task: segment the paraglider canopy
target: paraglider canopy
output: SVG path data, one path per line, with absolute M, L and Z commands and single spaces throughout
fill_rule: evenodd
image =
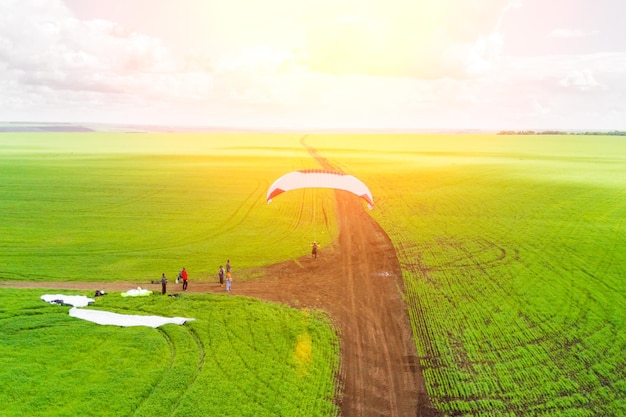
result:
M 277 179 L 269 188 L 267 194 L 267 200 L 269 204 L 274 197 L 284 192 L 296 189 L 307 188 L 322 188 L 339 189 L 351 192 L 366 201 L 371 210 L 373 207 L 373 198 L 371 193 L 367 186 L 361 181 L 355 177 L 339 171 L 316 169 L 309 169 L 291 172 L 284 175 Z

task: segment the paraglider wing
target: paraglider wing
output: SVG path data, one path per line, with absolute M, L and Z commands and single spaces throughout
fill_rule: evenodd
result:
M 286 174 L 277 179 L 269 188 L 267 194 L 267 198 L 268 204 L 275 197 L 281 193 L 296 189 L 307 188 L 322 188 L 339 189 L 348 191 L 360 197 L 366 201 L 370 209 L 373 207 L 373 198 L 371 193 L 367 186 L 361 181 L 355 177 L 338 171 L 313 169 L 296 171 Z

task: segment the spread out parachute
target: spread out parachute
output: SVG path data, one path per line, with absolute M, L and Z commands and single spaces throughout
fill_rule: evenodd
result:
M 291 172 L 279 177 L 269 188 L 267 194 L 267 200 L 269 204 L 274 197 L 284 192 L 296 189 L 307 188 L 327 188 L 344 190 L 350 192 L 363 199 L 367 202 L 370 209 L 373 208 L 373 198 L 371 193 L 367 186 L 361 181 L 355 177 L 338 171 L 315 169 L 308 169 Z

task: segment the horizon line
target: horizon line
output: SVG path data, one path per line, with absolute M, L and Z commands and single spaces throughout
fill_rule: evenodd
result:
M 424 128 L 352 127 L 256 127 L 201 125 L 181 125 L 130 123 L 78 122 L 47 122 L 25 121 L 0 121 L 0 133 L 48 133 L 62 132 L 73 133 L 104 132 L 109 131 L 113 133 L 247 133 L 394 133 L 422 133 L 493 134 L 511 132 L 510 134 L 531 132 L 540 133 L 546 132 L 565 133 L 582 133 L 623 132 L 619 129 L 579 129 L 545 128 L 502 129 L 486 128 Z

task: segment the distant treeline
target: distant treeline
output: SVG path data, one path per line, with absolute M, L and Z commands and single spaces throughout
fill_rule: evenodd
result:
M 539 131 L 528 130 L 522 131 L 504 130 L 497 133 L 499 135 L 586 135 L 619 136 L 626 136 L 626 131 L 620 131 L 616 130 L 604 132 L 605 131 L 585 131 L 587 132 L 578 131 L 574 132 L 553 130 Z

